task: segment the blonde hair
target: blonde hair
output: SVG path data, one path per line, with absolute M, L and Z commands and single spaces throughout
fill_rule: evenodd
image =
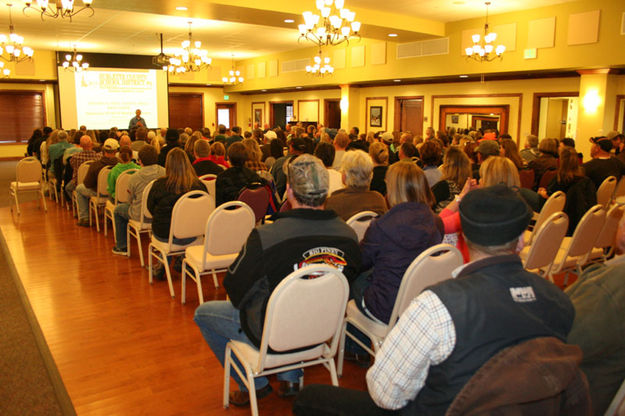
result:
M 341 161 L 340 171 L 344 176 L 345 185 L 352 188 L 365 190 L 369 188 L 373 173 L 373 163 L 370 156 L 362 150 L 353 150 L 345 153 Z
M 258 143 L 256 140 L 257 139 L 250 138 L 242 140 L 242 143 L 245 147 L 247 151 L 248 155 L 248 160 L 260 162 L 262 159 L 262 152 Z
M 179 148 L 174 148 L 168 152 L 165 165 L 166 173 L 166 187 L 168 191 L 176 194 L 185 193 L 189 191 L 194 183 L 197 179 L 197 175 L 190 162 L 185 151 Z
M 428 184 L 424 173 L 416 164 L 410 161 L 400 161 L 391 165 L 387 171 L 385 179 L 387 187 L 387 198 L 390 208 L 404 202 L 419 202 L 431 207 L 434 201 L 433 195 Z
M 520 188 L 520 179 L 518 170 L 512 161 L 506 157 L 498 156 L 490 156 L 480 167 L 479 171 L 480 177 L 480 187 L 486 187 L 493 186 L 502 183 L 510 187 L 515 187 Z
M 150 142 L 150 145 L 154 147 L 158 155 L 160 152 L 161 148 L 161 144 L 160 140 L 158 136 L 154 136 Z
M 384 165 L 388 164 L 389 156 L 388 147 L 383 143 L 379 142 L 375 142 L 370 145 L 369 150 L 369 154 L 371 158 L 375 164 Z
M 186 140 L 184 147 L 184 151 L 189 154 L 191 155 L 193 154 L 195 142 L 201 139 L 203 139 L 202 138 L 201 134 L 195 135 L 197 134 L 194 134 Z
M 441 180 L 449 180 L 462 187 L 466 181 L 472 174 L 471 162 L 466 153 L 457 147 L 451 146 L 447 151 L 443 160 L 443 164 L 441 166 L 442 175 Z

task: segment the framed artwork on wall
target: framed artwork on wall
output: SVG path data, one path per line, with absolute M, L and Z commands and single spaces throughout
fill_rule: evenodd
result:
M 258 125 L 258 126 L 262 126 L 262 109 L 257 109 L 254 109 L 254 123 Z
M 383 107 L 381 106 L 371 106 L 369 112 L 370 110 L 369 119 L 369 123 L 371 127 L 382 127 L 383 123 L 383 117 L 382 113 Z

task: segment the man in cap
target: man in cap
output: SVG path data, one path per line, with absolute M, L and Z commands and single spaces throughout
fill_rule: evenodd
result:
M 97 189 L 98 177 L 100 170 L 107 166 L 115 166 L 119 161 L 115 156 L 119 147 L 119 143 L 114 139 L 107 139 L 102 147 L 102 157 L 94 161 L 89 168 L 85 177 L 84 182 L 76 187 L 79 220 L 77 225 L 87 227 L 89 227 L 89 217 L 88 208 L 89 198 L 96 195 Z
M 476 151 L 478 163 L 472 167 L 472 174 L 473 178 L 479 180 L 479 170 L 480 166 L 488 157 L 493 156 L 500 156 L 500 150 L 498 142 L 494 140 L 485 139 L 485 140 L 480 141 Z
M 356 233 L 332 211 L 323 210 L 330 182 L 327 170 L 319 159 L 311 155 L 306 154 L 297 157 L 288 166 L 287 198 L 293 209 L 274 215 L 275 222 L 253 229 L 244 246 L 224 278 L 224 286 L 229 296 L 230 301 L 213 301 L 204 303 L 197 308 L 194 319 L 217 358 L 223 365 L 226 345 L 231 338 L 259 347 L 262 336 L 263 318 L 267 301 L 275 287 L 291 272 L 311 264 L 328 264 L 338 267 L 350 281 L 354 278 L 360 267 L 360 253 Z M 298 392 L 301 369 L 278 374 L 281 383 L 278 395 L 291 396 Z M 241 390 L 230 394 L 230 403 L 240 406 L 249 404 L 249 394 L 234 371 L 234 378 Z M 265 377 L 255 378 L 256 398 L 266 397 L 272 390 Z
M 620 160 L 611 155 L 613 144 L 611 140 L 604 136 L 590 138 L 592 144 L 590 152 L 592 159 L 582 165 L 585 173 L 594 183 L 598 190 L 604 180 L 609 176 L 615 176 L 618 181 L 625 172 L 625 164 Z
M 565 342 L 574 318 L 574 309 L 569 299 L 561 290 L 544 278 L 525 270 L 519 256 L 523 234 L 532 216 L 532 211 L 514 191 L 504 185 L 470 191 L 462 200 L 459 207 L 462 229 L 469 248 L 471 262 L 454 270 L 449 279 L 428 288 L 413 300 L 384 342 L 367 374 L 368 393 L 342 389 L 330 386 L 310 386 L 301 393 L 294 405 L 295 415 L 349 415 L 353 414 L 370 415 L 405 414 L 420 415 L 444 414 L 456 396 L 478 369 L 501 350 L 534 338 L 553 337 Z M 526 398 L 537 392 L 525 390 Z

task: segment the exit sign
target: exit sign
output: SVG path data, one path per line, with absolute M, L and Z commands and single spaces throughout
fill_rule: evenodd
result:
M 224 95 L 224 100 L 229 100 L 230 96 L 229 98 L 229 95 Z

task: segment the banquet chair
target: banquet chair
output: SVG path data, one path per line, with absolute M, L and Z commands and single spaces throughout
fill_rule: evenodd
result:
M 108 176 L 113 166 L 105 166 L 99 171 L 97 181 L 97 188 L 96 195 L 89 198 L 89 215 L 90 227 L 92 224 L 92 212 L 96 223 L 96 230 L 100 232 L 99 219 L 99 212 L 100 208 L 104 208 L 107 201 L 108 201 L 109 197 L 107 189 L 108 183 Z
M 44 211 L 47 212 L 47 208 L 42 181 L 42 167 L 40 162 L 34 157 L 27 157 L 22 159 L 17 163 L 16 170 L 16 180 L 11 182 L 9 188 L 9 197 L 13 198 L 15 202 L 17 215 L 20 215 L 20 212 L 18 194 L 23 193 L 39 193 L 41 197 L 41 202 L 44 208 Z M 11 204 L 11 210 L 13 208 Z
M 625 176 L 623 176 L 618 182 L 615 188 L 613 198 L 615 201 L 618 197 L 622 197 L 625 196 Z
M 346 222 L 349 226 L 353 228 L 356 233 L 358 237 L 358 241 L 361 242 L 372 220 L 378 217 L 378 214 L 372 211 L 363 211 L 355 214 L 349 218 Z
M 247 204 L 251 208 L 255 215 L 256 224 L 259 224 L 263 222 L 270 202 L 270 194 L 264 186 L 259 186 L 254 188 L 243 188 L 237 199 L 238 200 Z
M 199 178 L 204 184 L 211 199 L 212 204 L 210 211 L 211 213 L 216 207 L 216 181 L 217 175 L 211 174 L 206 174 L 199 177 Z
M 452 271 L 463 264 L 463 258 L 461 253 L 456 247 L 446 244 L 438 244 L 422 252 L 407 268 L 402 279 L 388 324 L 377 322 L 364 315 L 358 308 L 354 300 L 350 300 L 347 306 L 346 316 L 342 324 L 341 340 L 337 363 L 339 376 L 342 374 L 346 335 L 368 352 L 371 356 L 375 357 L 384 340 L 402 314 L 412 301 L 425 288 L 444 280 L 451 278 Z M 372 342 L 373 350 L 348 331 L 348 323 L 352 325 L 365 334 Z
M 535 236 L 531 245 L 523 248 L 519 255 L 523 261 L 524 267 L 529 270 L 542 269 L 546 270 L 545 275 L 550 277 L 550 269 L 561 245 L 568 228 L 568 217 L 563 211 L 554 213 L 534 232 Z
M 349 291 L 347 280 L 339 270 L 331 266 L 323 264 L 307 266 L 293 272 L 283 279 L 272 292 L 267 305 L 260 349 L 243 342 L 234 340 L 229 341 L 226 347 L 224 367 L 224 389 L 223 403 L 226 409 L 229 405 L 229 390 L 231 368 L 235 370 L 249 390 L 251 412 L 253 416 L 258 416 L 257 400 L 254 385 L 254 378 L 300 368 L 321 364 L 330 372 L 332 385 L 339 386 L 334 360 L 338 346 L 341 327 Z M 232 358 L 236 356 L 241 366 Z
M 129 199 L 128 183 L 131 177 L 138 169 L 129 169 L 122 172 L 116 179 L 114 203 L 109 200 L 106 201 L 104 213 L 104 235 L 107 236 L 107 219 L 110 219 L 113 230 L 114 237 L 118 231 L 115 229 L 114 210 L 119 203 L 127 203 Z
M 597 191 L 597 204 L 602 205 L 607 210 L 612 200 L 612 198 L 616 188 L 617 182 L 616 177 L 612 176 L 608 176 L 600 185 Z
M 151 180 L 145 187 L 142 194 L 140 218 L 137 222 L 137 220 L 129 219 L 126 232 L 127 232 L 127 256 L 131 257 L 131 249 L 130 238 L 131 236 L 136 239 L 138 248 L 141 267 L 145 267 L 141 238 L 141 233 L 148 233 L 149 236 L 151 232 L 151 221 L 152 217 L 151 214 L 147 208 L 147 201 L 149 193 L 155 180 Z
M 609 258 L 614 251 L 616 235 L 619 223 L 625 210 L 625 206 L 616 204 L 611 206 L 606 215 L 604 224 L 594 244 L 594 246 L 590 253 L 589 253 L 585 263 L 603 262 Z
M 525 245 L 531 245 L 535 233 L 548 218 L 555 213 L 563 211 L 566 201 L 566 194 L 561 191 L 557 191 L 549 197 L 538 214 L 535 213 L 535 223 L 532 230 L 526 230 L 523 235 Z
M 625 416 L 625 379 L 623 382 L 617 392 L 605 413 L 604 416 Z
M 196 245 L 186 248 L 185 255 L 182 265 L 181 290 L 182 290 L 181 301 L 184 305 L 186 301 L 186 280 L 187 274 L 197 285 L 199 303 L 203 304 L 203 293 L 201 283 L 201 275 L 212 273 L 215 288 L 220 287 L 216 273 L 224 271 L 229 267 L 236 258 L 256 223 L 254 212 L 248 205 L 240 201 L 231 201 L 221 205 L 211 213 L 206 222 L 204 234 L 204 245 Z
M 171 222 L 168 241 L 164 242 L 157 240 L 153 234 L 148 249 L 149 271 L 149 283 L 153 284 L 153 278 L 152 259 L 153 257 L 162 264 L 165 270 L 171 297 L 175 297 L 170 268 L 166 257 L 184 254 L 187 247 L 194 245 L 201 245 L 204 229 L 203 227 L 198 227 L 198 224 L 205 224 L 208 218 L 210 203 L 208 193 L 201 191 L 190 191 L 181 196 L 175 204 L 172 211 Z M 187 244 L 181 245 L 173 243 L 173 237 L 180 239 L 195 238 L 195 240 Z
M 77 185 L 83 184 L 86 176 L 88 172 L 90 165 L 95 161 L 91 160 L 90 161 L 86 161 L 81 164 L 78 169 L 77 176 Z M 78 213 L 77 212 L 77 194 L 75 190 L 71 194 L 72 212 L 74 217 L 77 217 Z

